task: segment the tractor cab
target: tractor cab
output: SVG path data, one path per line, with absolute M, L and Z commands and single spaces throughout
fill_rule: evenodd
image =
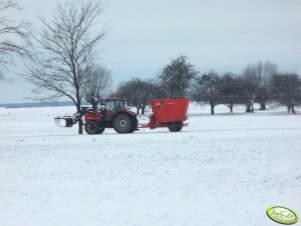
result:
M 105 110 L 112 111 L 124 111 L 129 110 L 129 107 L 128 100 L 124 98 L 110 98 L 105 100 Z

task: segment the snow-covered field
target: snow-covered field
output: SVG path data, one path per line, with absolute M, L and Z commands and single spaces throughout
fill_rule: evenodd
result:
M 132 134 L 121 135 L 107 129 L 103 135 L 77 135 L 77 128 L 69 128 L 55 127 L 53 120 L 54 116 L 71 114 L 75 110 L 70 107 L 60 107 L 17 109 L 0 109 L 0 226 L 178 226 L 221 225 L 233 226 L 278 225 L 266 216 L 265 210 L 272 205 L 281 205 L 291 208 L 301 215 L 301 115 L 288 115 L 284 109 L 272 109 L 268 111 L 251 114 L 220 114 L 213 116 L 207 114 L 209 108 L 192 105 L 190 109 L 189 126 L 179 133 L 171 133 L 165 128 L 153 130 L 143 129 Z M 227 112 L 221 106 L 217 112 Z

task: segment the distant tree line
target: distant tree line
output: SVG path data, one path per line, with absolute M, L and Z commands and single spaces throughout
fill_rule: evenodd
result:
M 121 83 L 116 92 L 111 95 L 129 98 L 137 109 L 138 114 L 140 108 L 143 115 L 144 109 L 150 99 L 155 98 L 188 97 L 193 101 L 201 103 L 208 103 L 211 108 L 211 114 L 215 114 L 214 110 L 216 106 L 222 104 L 227 106 L 232 113 L 235 105 L 243 103 L 246 107 L 246 112 L 254 112 L 254 103 L 260 104 L 260 110 L 266 110 L 266 103 L 273 102 L 287 107 L 288 111 L 294 114 L 296 113 L 295 107 L 301 104 L 301 79 L 296 73 L 284 72 L 279 72 L 276 64 L 268 62 L 264 63 L 261 62 L 248 65 L 240 74 L 226 73 L 220 74 L 213 70 L 211 70 L 202 74 L 195 70 L 194 66 L 189 63 L 187 56 L 182 55 L 174 59 L 162 69 L 156 79 L 148 80 L 142 80 L 137 78 Z

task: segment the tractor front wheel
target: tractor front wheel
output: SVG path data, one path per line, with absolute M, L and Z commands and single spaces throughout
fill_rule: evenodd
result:
M 86 133 L 91 135 L 92 134 L 99 134 L 103 133 L 103 132 L 105 128 L 100 126 L 98 122 L 94 121 L 88 121 L 87 123 L 86 121 L 85 128 Z
M 113 123 L 114 130 L 118 133 L 133 133 L 136 128 L 135 124 L 135 120 L 133 120 L 133 117 L 127 114 L 123 113 L 119 114 L 114 118 Z
M 182 122 L 179 122 L 175 123 L 170 123 L 168 126 L 170 132 L 177 132 L 181 131 L 182 127 Z

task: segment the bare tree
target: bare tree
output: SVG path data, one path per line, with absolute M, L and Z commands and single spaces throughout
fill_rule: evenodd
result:
M 283 105 L 287 106 L 288 112 L 288 113 L 292 112 L 294 115 L 296 112 L 294 107 L 301 104 L 301 79 L 297 74 L 291 73 L 279 73 L 275 75 L 274 75 L 271 80 L 271 88 L 272 98 L 276 101 Z
M 240 80 L 240 84 L 241 96 L 242 100 L 246 106 L 246 112 L 250 112 L 253 113 L 254 111 L 254 105 L 256 97 L 257 97 L 259 86 L 260 81 L 259 81 L 257 76 L 256 75 L 251 73 L 247 70 L 245 70 L 239 80 Z
M 242 80 L 243 91 L 244 91 L 242 95 L 245 99 L 245 103 L 247 107 L 247 112 L 253 112 L 253 106 L 254 102 L 260 103 L 260 110 L 266 110 L 266 103 L 269 97 L 268 96 L 269 91 L 270 79 L 273 75 L 277 73 L 277 68 L 276 64 L 269 62 L 264 63 L 260 62 L 255 64 L 250 64 L 243 70 L 242 75 Z
M 164 67 L 161 72 L 159 76 L 159 79 L 163 90 L 165 90 L 165 96 L 168 97 L 183 97 L 187 95 L 186 91 L 189 87 L 191 81 L 198 73 L 194 68 L 194 66 L 188 62 L 187 61 L 187 56 L 182 55 L 177 58 L 172 60 L 171 63 Z
M 195 89 L 192 96 L 195 101 L 200 102 L 208 102 L 210 105 L 211 110 L 211 114 L 214 115 L 215 114 L 214 110 L 215 106 L 221 103 L 222 103 L 223 97 L 221 92 L 222 88 L 221 87 L 221 79 L 218 74 L 218 73 L 212 70 L 209 71 L 209 72 L 202 75 L 203 76 L 196 77 L 195 82 L 194 89 Z
M 39 34 L 35 39 L 37 43 L 37 49 L 39 53 L 35 58 L 35 68 L 31 65 L 26 77 L 31 82 L 37 87 L 32 91 L 38 95 L 37 99 L 42 100 L 49 100 L 61 97 L 66 97 L 72 100 L 78 111 L 80 111 L 82 100 L 84 96 L 84 88 L 89 76 L 90 68 L 94 65 L 95 57 L 97 56 L 96 49 L 97 45 L 102 41 L 106 33 L 103 28 L 99 31 L 100 16 L 103 14 L 104 6 L 100 0 L 87 0 L 85 1 L 78 0 L 74 1 L 68 1 L 63 5 L 58 4 L 57 10 L 53 20 L 49 22 L 41 18 L 43 28 Z M 79 133 L 83 133 L 82 126 L 82 122 L 79 120 Z
M 238 77 L 239 76 L 234 75 L 231 73 L 227 73 L 220 77 L 220 79 L 219 83 L 221 98 L 221 103 L 225 105 L 229 108 L 230 112 L 234 112 L 233 111 L 234 104 L 236 104 L 240 103 L 240 96 L 241 92 L 240 88 L 240 83 Z
M 103 67 L 97 67 L 93 69 L 92 68 L 85 83 L 84 88 L 84 94 L 86 101 L 90 103 L 92 106 L 94 110 L 96 110 L 98 105 L 102 98 L 103 98 L 107 95 L 110 90 L 112 81 L 110 71 Z
M 157 93 L 159 90 L 157 85 L 151 81 L 146 80 L 142 80 L 138 78 L 134 78 L 126 82 L 121 83 L 118 88 L 115 94 L 118 97 L 122 97 L 126 98 L 130 100 L 131 104 L 137 108 L 137 114 L 139 114 L 141 108 L 141 114 L 144 114 L 145 110 L 145 108 L 149 103 L 150 100 L 156 97 L 157 97 L 158 93 Z
M 28 40 L 28 23 L 21 21 L 15 21 L 7 17 L 5 14 L 11 11 L 16 10 L 21 10 L 17 3 L 12 0 L 7 0 L 5 1 L 0 1 L 0 81 L 6 78 L 4 74 L 8 71 L 10 66 L 15 64 L 14 56 L 25 56 L 29 55 L 26 45 Z

